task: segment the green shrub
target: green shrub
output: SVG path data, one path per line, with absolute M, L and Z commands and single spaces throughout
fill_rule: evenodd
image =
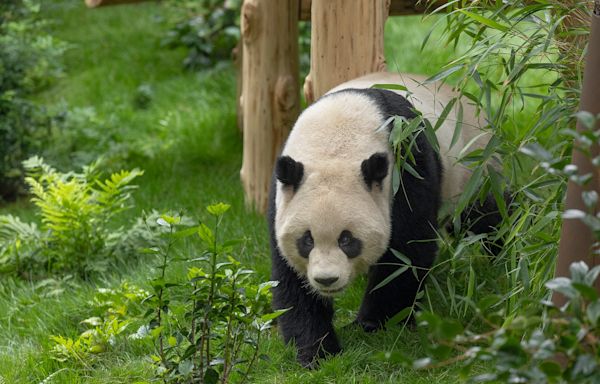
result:
M 44 108 L 36 105 L 28 99 L 31 95 L 49 85 L 61 72 L 60 59 L 67 46 L 43 31 L 44 23 L 39 18 L 39 6 L 36 2 L 28 0 L 8 0 L 0 3 L 0 199 L 12 199 L 22 192 L 21 186 L 23 175 L 21 164 L 23 160 L 40 150 L 45 139 L 50 135 L 51 118 Z
M 169 30 L 162 43 L 163 45 L 171 48 L 182 47 L 188 48 L 188 54 L 183 63 L 185 68 L 197 70 L 210 68 L 221 61 L 230 59 L 232 51 L 240 37 L 239 26 L 241 0 L 211 0 L 193 1 L 175 0 L 170 3 L 181 10 L 174 27 Z
M 530 300 L 520 300 L 521 309 L 518 315 L 509 315 L 501 304 L 501 297 L 494 295 L 488 296 L 477 303 L 477 315 L 485 325 L 485 329 L 479 332 L 467 331 L 455 320 L 446 318 L 430 312 L 421 313 L 416 317 L 430 343 L 426 343 L 428 357 L 416 361 L 411 365 L 416 368 L 436 368 L 460 362 L 462 376 L 468 382 L 498 382 L 551 383 L 598 383 L 600 376 L 600 357 L 597 340 L 600 336 L 600 298 L 593 284 L 600 274 L 600 265 L 590 269 L 584 262 L 571 264 L 571 278 L 561 277 L 546 282 L 546 287 L 569 298 L 565 306 L 559 307 L 547 301 L 537 303 Z M 487 367 L 483 375 L 474 368 L 479 366 Z M 390 354 L 387 358 L 408 361 L 398 355 L 394 356 Z
M 161 215 L 156 221 L 162 234 L 161 241 L 145 251 L 157 256 L 156 275 L 150 283 L 153 292 L 144 302 L 147 308 L 146 314 L 149 321 L 148 332 L 155 340 L 156 350 L 152 357 L 155 363 L 157 376 L 166 382 L 237 383 L 247 382 L 252 368 L 259 357 L 258 353 L 263 334 L 283 311 L 270 312 L 270 289 L 276 282 L 256 284 L 251 277 L 254 272 L 243 267 L 231 254 L 233 247 L 238 241 L 221 239 L 219 230 L 222 218 L 230 206 L 220 203 L 209 206 L 207 210 L 213 221 L 213 225 L 186 226 L 180 216 Z M 173 256 L 175 243 L 181 239 L 190 236 L 199 237 L 205 249 L 201 255 L 184 258 Z M 189 264 L 185 279 L 171 279 L 166 270 L 176 261 L 183 261 Z
M 277 282 L 257 283 L 253 271 L 245 268 L 232 256 L 233 247 L 241 241 L 220 239 L 220 229 L 223 216 L 230 206 L 220 203 L 206 207 L 212 224 L 192 225 L 191 220 L 174 215 L 152 213 L 145 218 L 148 233 L 154 234 L 147 240 L 150 247 L 139 250 L 156 258 L 156 275 L 148 281 L 149 291 L 125 282 L 115 289 L 100 288 L 91 302 L 90 317 L 80 322 L 85 330 L 76 337 L 51 335 L 53 345 L 49 352 L 55 361 L 88 369 L 100 361 L 101 354 L 117 350 L 120 344 L 150 341 L 155 345 L 148 353 L 148 361 L 154 365 L 156 378 L 166 383 L 240 383 L 249 382 L 252 369 L 260 358 L 259 351 L 264 335 L 271 327 L 274 320 L 286 310 L 270 312 L 270 290 Z M 194 242 L 201 241 L 203 250 L 200 254 L 190 253 L 182 255 L 179 245 L 185 238 L 187 242 L 185 249 L 194 249 Z M 186 269 L 177 268 L 178 263 L 185 263 Z
M 0 268 L 5 272 L 35 276 L 43 272 L 75 273 L 85 278 L 90 272 L 105 270 L 108 264 L 116 259 L 116 251 L 129 241 L 130 232 L 114 227 L 113 220 L 115 215 L 129 208 L 133 179 L 143 174 L 141 170 L 123 171 L 112 174 L 109 178 L 102 180 L 96 163 L 84 168 L 82 173 L 60 173 L 45 163 L 41 158 L 33 157 L 23 163 L 28 175 L 26 179 L 37 214 L 41 221 L 41 229 L 34 224 L 27 224 L 12 216 L 0 216 L 0 237 L 3 241 L 0 245 Z
M 69 361 L 85 366 L 93 363 L 98 355 L 111 349 L 117 342 L 117 338 L 124 339 L 125 331 L 140 317 L 141 303 L 150 293 L 134 285 L 124 282 L 116 289 L 104 288 L 99 288 L 91 304 L 95 312 L 95 316 L 83 320 L 79 323 L 87 329 L 75 338 L 60 336 L 51 336 L 54 345 L 50 351 L 50 355 L 53 359 L 63 363 Z

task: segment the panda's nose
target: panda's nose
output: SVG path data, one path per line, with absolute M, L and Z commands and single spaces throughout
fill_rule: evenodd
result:
M 337 281 L 338 281 L 339 278 L 337 277 L 328 277 L 324 278 L 315 278 L 315 281 L 320 284 L 326 287 L 330 286 Z

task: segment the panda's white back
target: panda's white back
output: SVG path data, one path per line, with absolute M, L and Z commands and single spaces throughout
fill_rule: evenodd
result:
M 453 200 L 462 192 L 471 172 L 457 162 L 460 152 L 468 145 L 467 153 L 475 149 L 485 147 L 490 135 L 481 130 L 482 121 L 477 118 L 475 108 L 468 103 L 463 103 L 463 115 L 460 135 L 454 145 L 450 148 L 456 125 L 458 110 L 457 103 L 436 133 L 440 147 L 440 152 L 444 173 L 442 191 L 442 198 Z M 456 95 L 450 87 L 440 82 L 424 85 L 426 77 L 417 75 L 382 72 L 377 72 L 349 81 L 338 86 L 328 92 L 330 94 L 345 89 L 355 88 L 360 89 L 369 88 L 376 84 L 397 84 L 405 86 L 408 91 L 392 90 L 403 96 L 434 125 L 446 106 Z

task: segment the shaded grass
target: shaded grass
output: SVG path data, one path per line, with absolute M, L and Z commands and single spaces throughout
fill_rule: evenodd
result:
M 201 221 L 207 217 L 202 208 L 212 202 L 223 201 L 233 205 L 222 226 L 225 238 L 246 238 L 245 245 L 237 257 L 257 271 L 260 279 L 268 280 L 270 267 L 267 231 L 263 216 L 245 210 L 239 176 L 242 146 L 235 119 L 235 82 L 233 69 L 228 65 L 200 73 L 183 72 L 180 64 L 186 52 L 161 48 L 158 43 L 165 30 L 161 20 L 168 10 L 155 2 L 87 10 L 81 1 L 55 0 L 44 4 L 46 16 L 54 21 L 54 34 L 72 45 L 65 58 L 66 75 L 56 86 L 39 96 L 38 101 L 52 107 L 64 102 L 71 107 L 94 107 L 100 119 L 107 122 L 134 151 L 122 165 L 128 168 L 139 167 L 145 170 L 145 175 L 137 181 L 141 188 L 135 194 L 136 207 L 121 220 L 131 219 L 150 209 L 183 211 Z M 62 283 L 63 292 L 49 297 L 47 290 L 29 283 L 4 279 L 0 291 L 0 376 L 8 383 L 39 382 L 54 374 L 49 382 L 72 383 L 129 383 L 152 378 L 151 364 L 146 356 L 152 352 L 152 345 L 124 341 L 113 350 L 98 356 L 93 365 L 61 364 L 49 359 L 50 335 L 77 336 L 82 330 L 80 321 L 90 316 L 90 303 L 97 287 L 116 286 L 124 279 L 143 286 L 152 274 L 152 260 L 142 258 L 127 263 L 95 281 Z M 426 372 L 400 369 L 395 365 L 374 360 L 373 353 L 399 347 L 417 357 L 423 354 L 418 335 L 410 329 L 397 329 L 371 334 L 345 326 L 352 321 L 362 296 L 363 278 L 338 300 L 335 323 L 346 352 L 323 363 L 319 371 L 307 371 L 296 365 L 294 346 L 285 346 L 275 332 L 267 338 L 262 350 L 271 360 L 259 362 L 252 379 L 256 383 L 440 383 L 457 381 L 456 372 L 451 369 Z M 419 17 L 391 18 L 386 27 L 387 38 L 386 53 L 391 68 L 417 73 L 434 74 L 452 53 L 450 48 L 430 47 L 422 55 L 419 50 L 423 38 L 435 19 L 422 22 Z M 153 96 L 149 108 L 142 110 L 133 105 L 136 89 L 143 84 L 151 85 Z M 1 210 L 31 218 L 31 209 L 25 201 Z M 185 248 L 188 254 L 198 252 L 192 248 Z

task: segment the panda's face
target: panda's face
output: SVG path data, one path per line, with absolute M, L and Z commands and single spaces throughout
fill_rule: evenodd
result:
M 386 154 L 375 154 L 370 158 L 358 164 L 337 163 L 312 168 L 285 157 L 278 160 L 276 172 L 279 180 L 277 200 L 276 229 L 277 242 L 282 255 L 299 274 L 305 277 L 314 291 L 325 296 L 330 296 L 342 291 L 359 274 L 367 271 L 387 249 L 391 231 L 389 193 L 388 160 Z

